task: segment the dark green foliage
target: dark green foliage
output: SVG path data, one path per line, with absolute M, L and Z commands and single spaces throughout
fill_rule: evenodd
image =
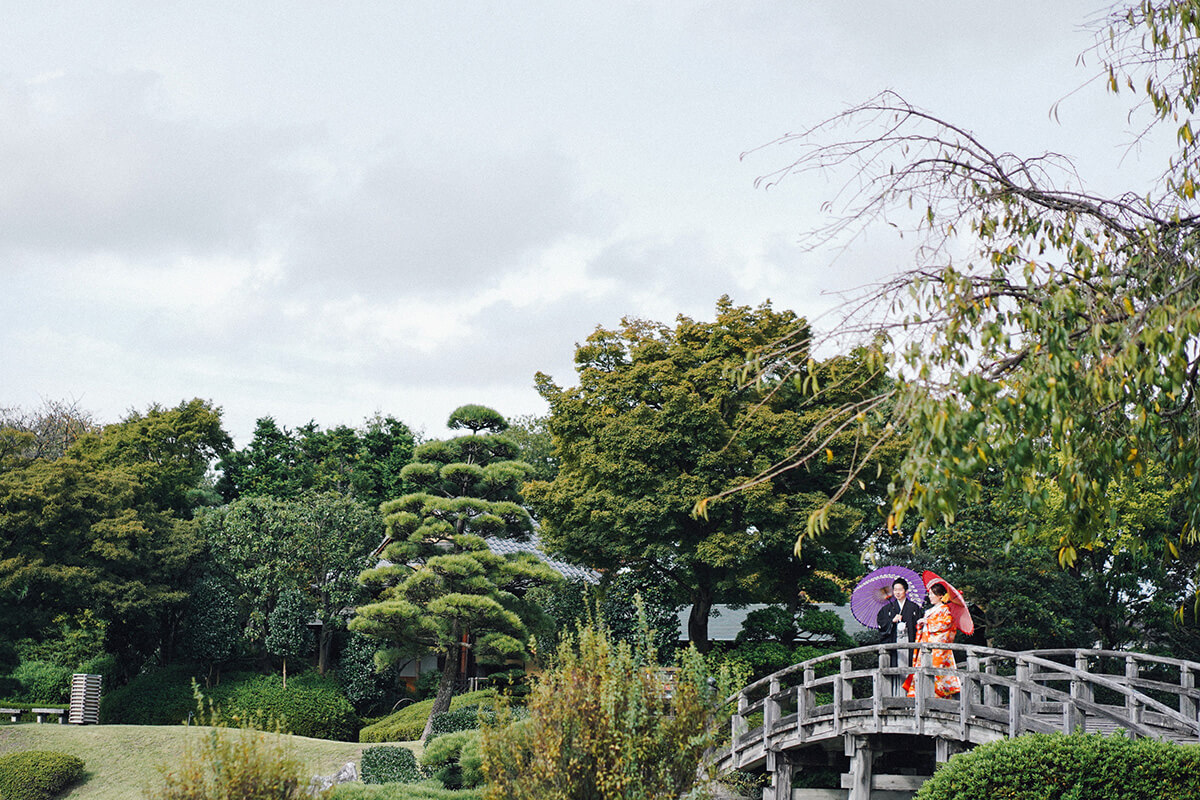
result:
M 578 386 L 563 389 L 542 373 L 537 376 L 538 391 L 550 404 L 549 420 L 559 471 L 553 481 L 533 481 L 524 488 L 529 502 L 538 515 L 547 549 L 578 563 L 615 572 L 623 568 L 636 572 L 643 586 L 670 586 L 675 604 L 692 606 L 687 638 L 706 650 L 708 616 L 713 603 L 732 600 L 800 604 L 803 594 L 814 600 L 841 599 L 842 591 L 827 575 L 850 577 L 858 570 L 863 521 L 883 492 L 886 478 L 870 477 L 843 494 L 844 466 L 863 454 L 852 412 L 838 417 L 844 428 L 821 447 L 829 456 L 808 470 L 777 471 L 749 487 L 744 484 L 793 457 L 796 445 L 843 403 L 874 395 L 888 379 L 860 352 L 818 363 L 808 357 L 808 324 L 792 312 L 737 306 L 723 296 L 711 323 L 680 317 L 675 326 L 628 318 L 615 330 L 597 329 L 575 352 Z M 826 532 L 799 556 L 793 550 L 811 512 L 825 508 Z M 837 388 L 836 398 L 814 400 L 803 387 L 815 383 Z
M 283 660 L 283 684 L 286 689 L 287 682 L 287 660 L 291 658 L 297 660 L 311 652 L 313 644 L 312 634 L 307 624 L 312 617 L 298 591 L 289 589 L 282 593 L 275 607 L 268 618 L 267 633 L 264 642 L 267 651 Z
M 670 589 L 660 583 L 648 582 L 632 572 L 622 572 L 616 575 L 606 575 L 599 585 L 576 581 L 535 589 L 530 594 L 546 613 L 550 625 L 536 630 L 540 652 L 552 653 L 557 648 L 560 632 L 572 632 L 580 622 L 587 622 L 589 609 L 593 610 L 615 640 L 636 644 L 640 635 L 637 606 L 633 600 L 635 596 L 641 597 L 646 622 L 649 626 L 659 663 L 669 664 L 673 661 L 677 644 L 681 637 L 677 604 Z
M 51 751 L 24 751 L 0 755 L 0 797 L 4 800 L 50 800 L 83 777 L 84 761 L 69 754 Z
M 270 727 L 277 724 L 283 731 L 309 737 L 355 742 L 361 724 L 351 704 L 340 692 L 334 678 L 308 672 L 290 677 L 286 691 L 278 675 L 227 674 L 220 685 L 202 691 L 227 718 L 236 717 Z M 197 710 L 192 684 L 204 671 L 193 666 L 177 665 L 140 676 L 128 685 L 103 695 L 101 703 L 101 722 L 107 724 L 135 724 L 168 725 L 185 721 Z
M 12 677 L 20 683 L 20 689 L 8 698 L 19 703 L 38 704 L 53 704 L 66 703 L 69 697 L 72 669 L 55 664 L 44 662 L 23 662 L 13 671 Z
M 170 725 L 183 723 L 197 709 L 191 686 L 199 671 L 193 665 L 173 665 L 141 674 L 125 686 L 106 691 L 102 694 L 100 708 L 100 723 L 105 724 Z M 236 676 L 229 676 L 229 680 L 236 680 Z
M 377 669 L 374 658 L 376 647 L 375 643 L 367 637 L 351 631 L 342 649 L 335 671 L 335 677 L 342 691 L 362 717 L 366 717 L 389 712 L 396 702 L 407 695 L 399 677 L 399 665 L 393 665 L 381 671 Z M 435 685 L 431 691 L 437 691 Z
M 361 573 L 362 582 L 377 593 L 377 600 L 359 607 L 350 629 L 380 640 L 382 664 L 393 663 L 431 653 L 445 658 L 432 713 L 448 710 L 465 635 L 471 637 L 470 648 L 478 663 L 501 663 L 526 656 L 531 623 L 543 616 L 540 607 L 527 596 L 532 587 L 561 581 L 560 575 L 531 553 L 502 555 L 489 548 L 485 537 L 526 539 L 534 527 L 529 513 L 519 502 L 519 489 L 531 468 L 513 460 L 517 446 L 500 435 L 474 434 L 420 445 L 414 453 L 419 462 L 404 468 L 404 478 L 422 490 L 382 504 L 388 541 L 382 555 L 387 562 Z M 503 420 L 496 413 L 465 406 L 450 423 L 476 431 L 501 429 Z
M 229 448 L 229 438 L 220 427 L 220 411 L 197 399 L 168 410 L 154 405 L 145 414 L 133 413 L 125 421 L 82 436 L 59 459 L 34 461 L 0 475 L 0 588 L 0 617 L 7 622 L 6 636 L 48 640 L 58 619 L 83 632 L 103 630 L 105 650 L 117 656 L 125 675 L 134 675 L 152 654 L 169 661 L 178 613 L 186 599 L 190 574 L 204 547 L 191 515 L 204 501 L 205 474 L 212 459 Z M 84 627 L 81 623 L 89 609 L 94 616 Z
M 250 444 L 245 449 L 228 454 L 220 463 L 222 474 L 216 487 L 228 502 L 240 497 L 265 496 L 294 500 L 306 493 L 330 491 L 352 496 L 373 507 L 388 498 L 398 495 L 402 489 L 401 469 L 411 458 L 415 439 L 407 426 L 392 417 L 375 415 L 358 430 L 343 425 L 323 431 L 312 422 L 292 432 L 269 417 L 259 418 Z
M 261 675 L 235 682 L 225 681 L 207 694 L 226 717 L 256 720 L 269 727 L 277 725 L 281 731 L 307 737 L 356 742 L 361 723 L 349 701 L 341 694 L 334 679 L 310 672 L 290 677 L 286 689 L 279 675 Z
M 1188 800 L 1200 799 L 1200 745 L 1182 745 L 1146 739 L 1132 741 L 1119 734 L 1108 737 L 1097 735 L 1034 734 L 987 744 L 951 759 L 919 791 L 915 800 L 1041 800 L 1148 800 L 1155 797 Z
M 360 764 L 361 781 L 365 784 L 402 783 L 411 783 L 424 778 L 413 752 L 407 748 L 379 746 L 363 749 Z
M 233 596 L 222 581 L 215 576 L 207 575 L 194 583 L 184 611 L 180 650 L 180 655 L 188 659 L 203 663 L 218 664 L 229 658 L 240 638 L 239 611 Z
M 268 631 L 268 618 L 282 595 L 291 590 L 299 591 L 322 624 L 318 652 L 318 668 L 323 672 L 331 665 L 333 636 L 346 625 L 341 611 L 358 603 L 363 595 L 357 576 L 367 566 L 371 552 L 383 535 L 379 513 L 363 503 L 332 491 L 285 500 L 270 496 L 246 496 L 204 517 L 204 528 L 213 557 L 232 579 L 241 605 L 246 609 L 244 636 L 253 646 L 261 646 Z
M 496 714 L 494 709 L 477 705 L 463 705 L 436 715 L 432 719 L 430 734 L 430 740 L 441 735 L 462 731 L 479 729 L 485 723 L 494 724 L 496 720 Z
M 421 766 L 448 789 L 475 788 L 484 782 L 482 771 L 481 735 L 478 730 L 460 730 L 430 740 L 426 745 L 421 758 Z
M 509 425 L 506 419 L 496 411 L 488 407 L 474 404 L 468 404 L 455 409 L 448 418 L 447 427 L 453 430 L 466 429 L 476 434 L 484 430 L 494 433 L 498 433 L 507 429 Z

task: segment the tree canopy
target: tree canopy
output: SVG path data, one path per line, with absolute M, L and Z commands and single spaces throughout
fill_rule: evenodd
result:
M 882 435 L 902 431 L 910 437 L 892 495 L 890 523 L 920 534 L 932 525 L 952 523 L 959 509 L 980 501 L 980 471 L 990 466 L 999 470 L 1006 495 L 1019 503 L 1031 524 L 1037 511 L 1055 503 L 1066 520 L 1058 546 L 1065 565 L 1102 540 L 1115 515 L 1108 490 L 1114 479 L 1139 477 L 1155 461 L 1184 485 L 1181 526 L 1166 544 L 1171 551 L 1200 535 L 1200 416 L 1195 405 L 1200 364 L 1200 270 L 1195 262 L 1200 225 L 1196 194 L 1198 147 L 1192 117 L 1200 100 L 1200 5 L 1194 0 L 1146 0 L 1113 15 L 1098 34 L 1095 52 L 1104 63 L 1109 90 L 1132 97 L 1133 115 L 1144 114 L 1147 126 L 1169 125 L 1178 144 L 1160 180 L 1112 197 L 1089 193 L 1066 158 L 1049 153 L 1025 158 L 992 150 L 972 133 L 887 92 L 798 134 L 782 137 L 774 145 L 802 148 L 801 155 L 762 179 L 769 183 L 807 172 L 843 171 L 847 181 L 829 225 L 813 234 L 819 243 L 879 219 L 917 233 L 916 265 L 860 298 L 856 309 L 875 300 L 896 313 L 865 325 L 866 332 L 884 328 L 895 357 L 894 417 Z M 791 462 L 809 464 L 822 458 L 818 447 L 800 447 Z
M 189 571 L 203 553 L 203 543 L 192 515 L 199 504 L 212 500 L 205 477 L 212 460 L 227 450 L 231 441 L 221 427 L 219 410 L 198 399 L 167 409 L 157 405 L 98 431 L 86 433 L 55 458 L 37 458 L 0 474 L 0 605 L 4 606 L 4 634 L 34 636 L 56 616 L 92 610 L 105 630 L 107 650 L 117 655 L 127 673 L 133 673 L 155 652 L 168 661 L 191 579 Z
M 780 341 L 807 341 L 807 324 L 791 312 L 736 306 L 722 297 L 712 323 L 680 317 L 675 327 L 627 318 L 617 330 L 597 329 L 575 352 L 579 386 L 565 390 L 540 373 L 537 386 L 551 408 L 548 422 L 560 471 L 552 481 L 531 481 L 525 494 L 541 520 L 545 546 L 571 559 L 606 571 L 633 570 L 643 581 L 668 585 L 680 603 L 691 604 L 688 637 L 701 648 L 707 647 L 707 614 L 719 595 L 798 606 L 805 599 L 842 599 L 838 579 L 856 575 L 863 523 L 883 489 L 874 479 L 843 495 L 839 470 L 862 446 L 859 431 L 839 403 L 876 395 L 887 378 L 859 353 L 817 362 L 802 349 L 773 346 Z M 842 429 L 820 440 L 828 457 L 801 470 L 779 472 L 707 506 L 704 514 L 692 514 L 698 499 L 739 487 L 783 458 L 796 443 L 829 419 L 840 412 Z M 823 509 L 828 534 L 798 554 L 793 549 L 809 515 Z M 800 387 L 821 382 L 838 402 L 814 401 Z M 756 376 L 742 370 L 749 359 L 757 359 Z
M 527 622 L 541 615 L 538 606 L 525 597 L 531 588 L 560 580 L 560 575 L 532 554 L 502 555 L 491 551 L 483 537 L 527 538 L 533 528 L 529 513 L 519 503 L 519 488 L 532 468 L 514 460 L 518 446 L 500 433 L 508 424 L 499 413 L 481 406 L 463 406 L 451 414 L 449 427 L 473 431 L 469 435 L 425 443 L 417 448 L 414 462 L 403 469 L 403 478 L 423 490 L 383 504 L 388 542 L 383 551 L 384 563 L 363 573 L 362 580 L 377 593 L 377 600 L 359 608 L 350 628 L 381 641 L 384 664 L 433 652 L 443 659 L 437 694 L 422 738 L 428 736 L 433 717 L 449 708 L 454 681 L 466 652 L 478 659 L 502 660 L 526 656 Z

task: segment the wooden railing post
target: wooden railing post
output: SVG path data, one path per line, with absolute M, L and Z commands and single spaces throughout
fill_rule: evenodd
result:
M 764 743 L 766 743 L 781 715 L 778 694 L 781 688 L 779 679 L 775 677 L 769 682 L 769 693 L 764 703 L 764 723 L 763 727 Z
M 872 714 L 875 732 L 881 732 L 882 726 L 883 698 L 891 693 L 890 688 L 891 676 L 885 675 L 885 670 L 890 667 L 890 656 L 885 650 L 878 653 L 877 668 L 873 677 L 872 694 Z
M 977 695 L 979 684 L 979 660 L 977 654 L 973 652 L 967 652 L 967 670 L 961 681 L 961 688 L 959 694 L 959 716 L 960 738 L 964 740 L 968 739 L 968 727 L 973 704 L 978 702 Z
M 914 701 L 915 731 L 919 735 L 924 733 L 924 722 L 926 714 L 926 703 L 929 693 L 929 666 L 931 650 L 921 648 L 921 664 L 914 674 Z
M 991 681 L 986 681 L 983 687 L 983 693 L 982 704 L 986 707 L 995 707 L 999 705 L 998 690 L 995 683 Z M 997 667 L 994 660 L 989 659 L 984 671 L 986 675 L 993 677 L 997 675 Z
M 1195 689 L 1195 673 L 1186 665 L 1181 665 L 1180 670 L 1180 683 L 1181 691 L 1179 699 L 1179 712 L 1190 721 L 1200 722 L 1198 717 L 1196 700 L 1190 696 L 1190 690 Z
M 745 692 L 739 692 L 737 700 L 737 711 L 731 717 L 731 750 L 734 755 L 734 760 L 736 764 L 736 754 L 738 747 L 738 739 L 744 733 L 746 728 L 745 719 L 745 714 L 750 704 Z
M 808 717 L 811 710 L 811 685 L 815 678 L 815 673 L 812 667 L 806 666 L 803 672 L 803 677 L 801 685 L 797 687 L 797 695 L 796 699 L 797 709 L 797 730 L 799 741 L 804 742 L 807 737 L 806 727 Z
M 1029 679 L 1029 665 L 1018 657 L 1016 664 L 1015 686 L 1009 692 L 1009 736 L 1014 737 L 1020 734 L 1023 723 L 1023 718 L 1025 710 L 1025 702 L 1026 686 Z
M 1130 721 L 1134 723 L 1142 723 L 1144 706 L 1132 694 L 1135 690 L 1132 682 L 1139 677 L 1139 670 L 1137 662 L 1134 656 L 1128 655 L 1125 660 L 1125 676 L 1127 680 L 1127 685 L 1131 693 L 1125 696 L 1125 705 Z

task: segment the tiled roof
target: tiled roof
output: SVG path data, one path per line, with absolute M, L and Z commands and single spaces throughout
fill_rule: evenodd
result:
M 563 575 L 569 581 L 583 581 L 589 583 L 599 583 L 600 573 L 585 567 L 574 565 L 551 557 L 544 552 L 541 547 L 540 538 L 535 534 L 527 541 L 520 541 L 490 537 L 484 539 L 492 551 L 499 554 L 508 554 L 531 553 Z

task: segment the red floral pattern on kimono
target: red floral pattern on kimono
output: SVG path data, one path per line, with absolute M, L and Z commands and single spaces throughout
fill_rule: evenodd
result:
M 945 603 L 932 608 L 926 612 L 924 618 L 918 623 L 917 642 L 953 643 L 957 629 L 952 613 Z M 955 669 L 956 663 L 952 651 L 935 649 L 931 651 L 914 651 L 913 667 L 919 667 L 922 659 L 928 652 L 931 656 L 932 667 Z M 934 675 L 935 694 L 940 697 L 947 698 L 961 690 L 961 681 L 957 675 Z M 903 685 L 908 696 L 915 697 L 915 675 L 909 674 Z

